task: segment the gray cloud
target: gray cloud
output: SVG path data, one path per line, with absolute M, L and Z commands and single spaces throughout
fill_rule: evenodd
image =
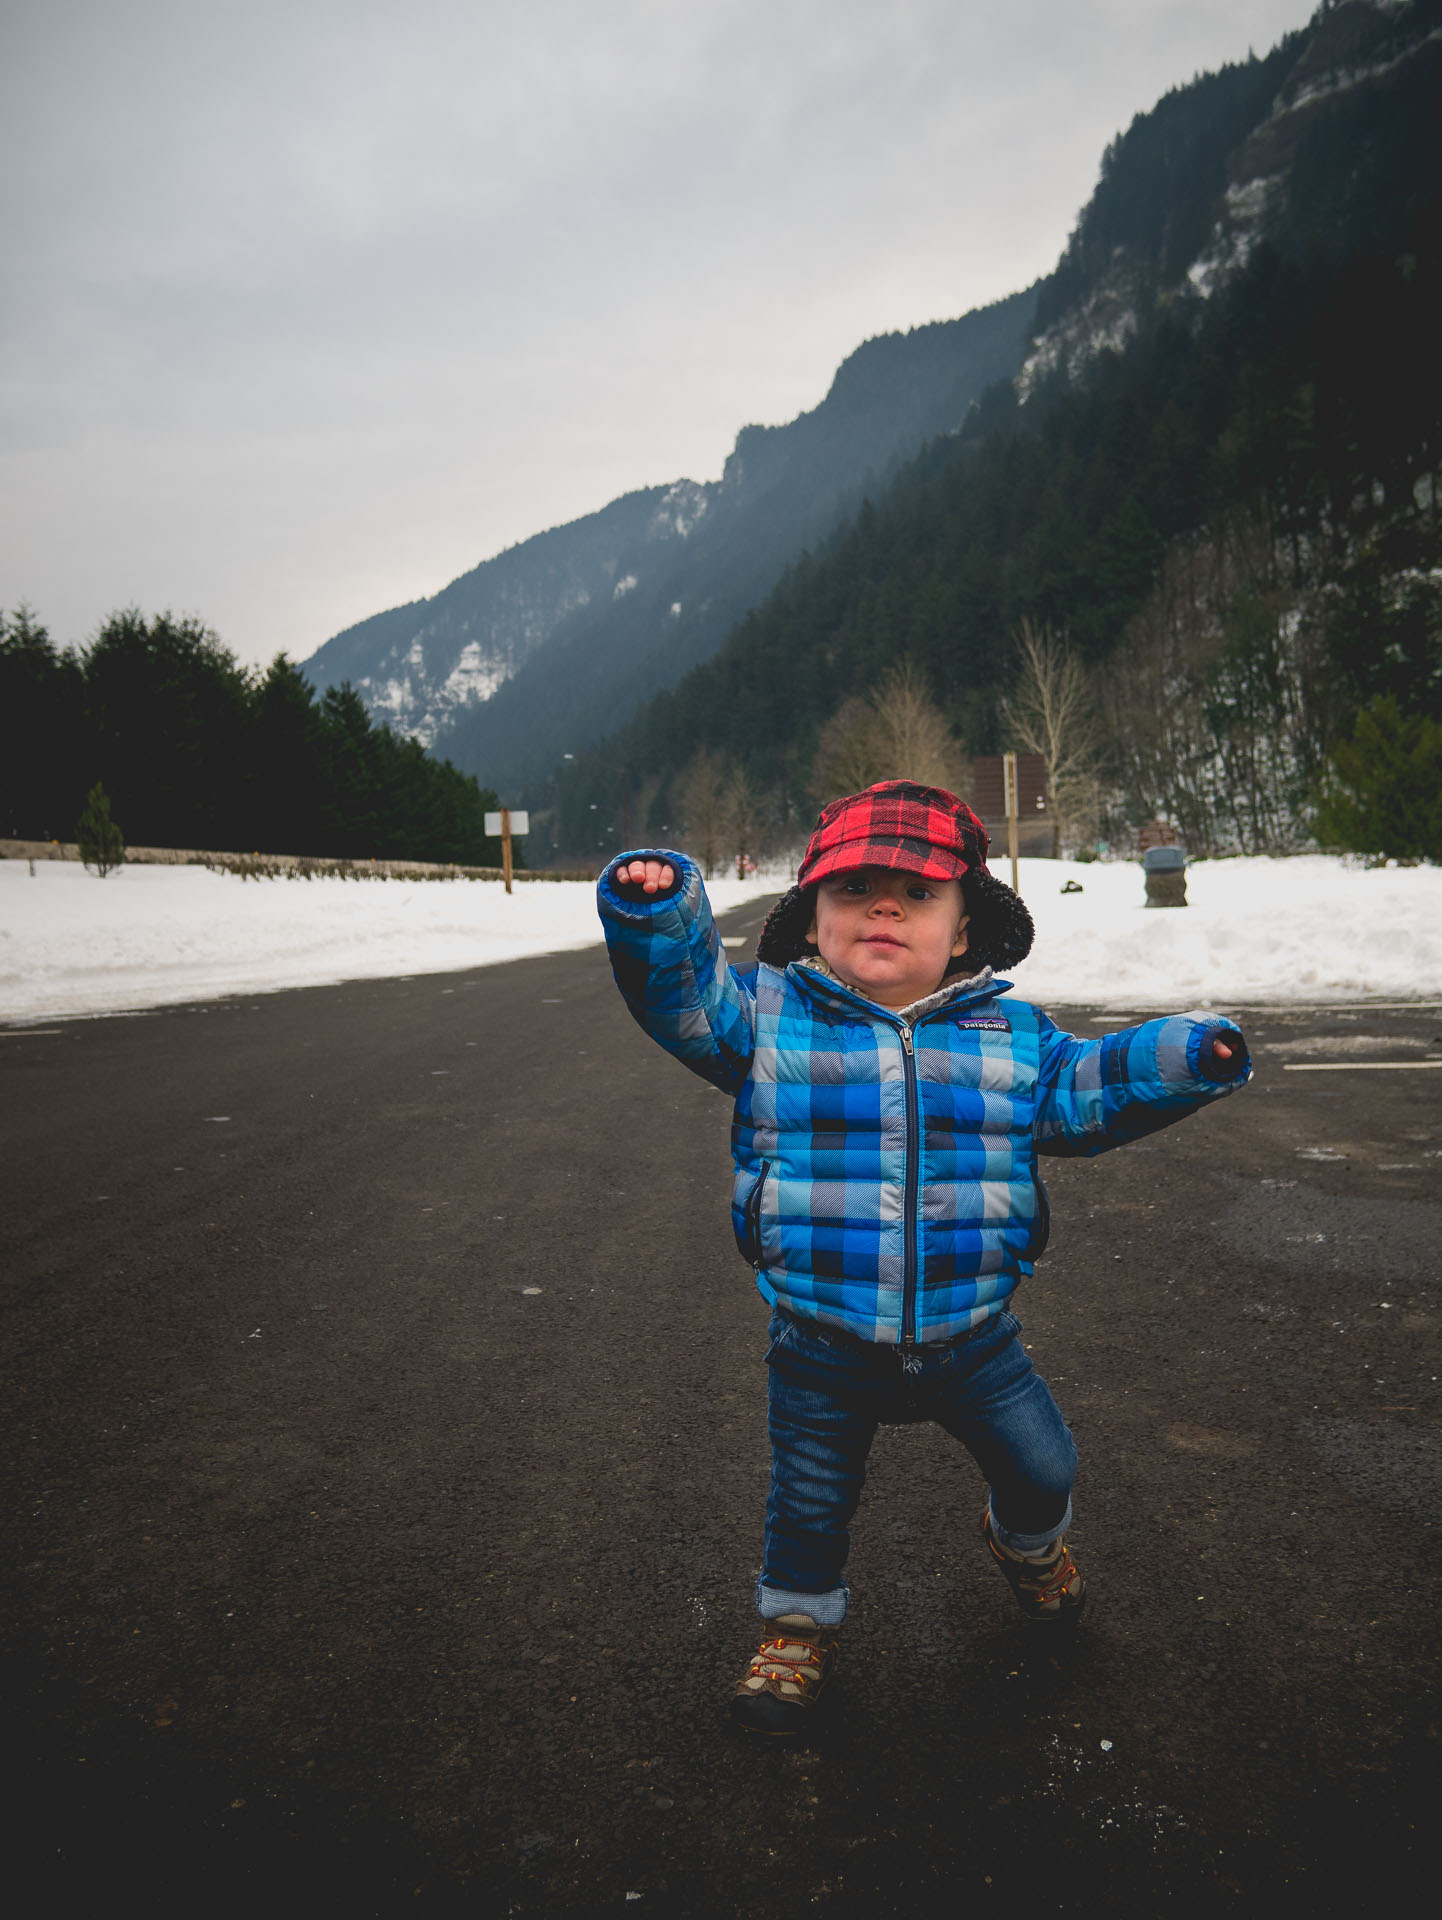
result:
M 836 362 L 868 335 L 955 314 L 1016 289 L 1050 267 L 1093 184 L 1103 144 L 1167 88 L 1305 21 L 1307 0 L 1044 0 L 1011 9 L 941 0 L 541 0 L 522 6 L 477 0 L 299 0 L 208 5 L 185 0 L 11 0 L 0 35 L 0 207 L 7 269 L 0 299 L 0 605 L 28 597 L 59 639 L 81 639 L 117 604 L 201 612 L 246 659 L 307 652 L 351 619 L 434 590 L 485 555 L 641 484 L 716 474 L 742 422 L 785 419 L 821 398 Z

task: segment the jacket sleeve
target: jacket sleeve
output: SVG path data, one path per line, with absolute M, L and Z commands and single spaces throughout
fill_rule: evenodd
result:
M 598 904 L 615 979 L 631 1014 L 646 1032 L 692 1071 L 733 1096 L 747 1077 L 754 1048 L 755 1002 L 753 990 L 728 966 L 697 865 L 676 851 L 648 849 L 620 856 L 608 866 L 598 883 Z M 670 893 L 640 899 L 624 898 L 612 880 L 621 859 L 661 858 L 672 864 L 679 878 Z
M 1042 1014 L 1040 1063 L 1033 1133 L 1039 1153 L 1090 1156 L 1153 1132 L 1234 1091 L 1251 1077 L 1251 1062 L 1236 1024 L 1221 1017 L 1171 1016 L 1084 1042 L 1064 1032 Z M 1241 1055 L 1237 1073 L 1226 1080 L 1210 1079 L 1201 1066 L 1212 1036 L 1235 1036 Z

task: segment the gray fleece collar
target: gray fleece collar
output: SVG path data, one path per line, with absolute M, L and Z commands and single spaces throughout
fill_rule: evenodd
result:
M 988 985 L 993 977 L 993 969 L 986 965 L 973 975 L 960 975 L 946 982 L 935 992 L 901 1009 L 884 1009 L 913 1027 L 919 1019 L 936 1010 L 963 993 L 969 993 Z M 845 985 L 821 956 L 807 955 L 795 963 L 826 979 Z M 856 993 L 860 989 L 849 988 Z

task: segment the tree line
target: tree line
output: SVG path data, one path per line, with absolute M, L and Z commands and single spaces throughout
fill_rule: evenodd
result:
M 283 653 L 264 670 L 247 669 L 202 621 L 162 614 L 148 620 L 134 609 L 111 614 L 87 647 L 59 649 L 28 608 L 0 618 L 0 833 L 12 838 L 71 841 L 91 790 L 100 784 L 127 843 L 133 845 L 499 865 L 500 844 L 484 834 L 484 814 L 497 800 L 475 780 L 371 719 L 349 685 L 319 694 Z

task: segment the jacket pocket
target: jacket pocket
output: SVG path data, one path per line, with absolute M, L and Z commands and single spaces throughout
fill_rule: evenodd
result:
M 742 1253 L 752 1266 L 759 1269 L 761 1265 L 761 1214 L 765 1183 L 770 1171 L 771 1163 L 763 1160 L 758 1174 L 747 1193 L 741 1216 L 741 1230 L 738 1239 Z
M 1022 1257 L 1029 1261 L 1035 1261 L 1045 1249 L 1050 1236 L 1051 1213 L 1048 1193 L 1044 1183 L 1039 1175 L 1034 1174 L 1033 1179 L 1036 1198 L 1036 1205 L 1031 1231 Z

